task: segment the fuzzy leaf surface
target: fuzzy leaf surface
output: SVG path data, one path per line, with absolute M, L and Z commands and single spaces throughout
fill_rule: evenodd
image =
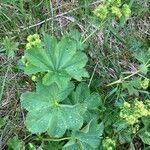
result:
M 65 133 L 67 129 L 75 130 L 80 128 L 81 127 L 83 123 L 83 119 L 80 115 L 77 105 L 68 105 L 62 104 L 62 102 L 74 88 L 73 84 L 70 83 L 66 89 L 60 90 L 56 84 L 51 84 L 53 85 L 47 86 L 44 85 L 40 82 L 37 83 L 37 88 L 36 92 L 27 92 L 21 95 L 21 102 L 24 108 L 28 111 L 26 119 L 26 125 L 29 131 L 33 133 L 42 133 L 47 131 L 50 136 L 55 137 L 60 137 Z
M 104 128 L 104 124 L 103 123 L 97 124 L 96 120 L 91 120 L 93 121 L 89 121 L 91 122 L 81 130 L 80 131 L 76 131 L 72 133 L 72 138 L 69 142 L 64 145 L 63 150 L 97 150 L 98 146 L 99 146 L 101 137 L 103 133 Z
M 67 86 L 68 82 L 73 78 L 79 81 L 81 81 L 83 76 L 84 77 L 88 77 L 88 74 L 84 67 L 85 67 L 86 63 L 87 63 L 88 59 L 85 53 L 83 52 L 82 51 L 83 47 L 80 41 L 80 34 L 75 33 L 70 35 L 65 36 L 58 42 L 56 38 L 52 36 L 45 34 L 44 39 L 43 46 L 38 47 L 34 47 L 25 51 L 25 57 L 29 63 L 28 64 L 25 68 L 25 73 L 28 74 L 35 74 L 39 72 L 46 73 L 43 77 L 42 81 L 44 85 L 49 85 L 53 83 L 56 83 L 59 87 L 63 88 L 63 87 Z M 69 36 L 74 35 L 72 38 Z
M 72 96 L 71 100 L 72 104 L 79 104 L 86 108 L 87 111 L 85 112 L 84 117 L 85 121 L 89 122 L 90 120 L 94 118 L 98 118 L 99 116 L 99 115 L 96 111 L 97 108 L 102 105 L 102 103 L 100 95 L 97 93 L 96 92 L 90 93 L 90 91 L 87 84 L 85 83 L 80 83 L 76 89 L 76 91 L 74 92 L 72 92 Z

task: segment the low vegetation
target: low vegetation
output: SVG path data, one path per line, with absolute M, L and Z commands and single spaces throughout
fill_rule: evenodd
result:
M 98 1 L 90 0 L 70 0 L 66 1 L 52 0 L 38 0 L 34 1 L 30 0 L 1 0 L 0 5 L 0 32 L 1 36 L 0 53 L 0 149 L 17 150 L 150 150 L 150 47 L 150 4 L 149 0 L 103 0 Z

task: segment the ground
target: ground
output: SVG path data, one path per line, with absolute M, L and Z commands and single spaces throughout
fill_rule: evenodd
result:
M 143 89 L 139 87 L 138 81 L 146 78 L 149 79 L 149 68 L 143 69 L 139 71 L 139 66 L 147 59 L 140 55 L 146 54 L 150 46 L 150 13 L 149 9 L 150 5 L 150 0 L 122 0 L 122 3 L 132 3 L 131 12 L 130 16 L 122 26 L 117 18 L 110 19 L 107 23 L 100 24 L 93 12 L 97 6 L 101 4 L 103 1 L 85 0 L 67 0 L 63 1 L 59 0 L 38 0 L 34 1 L 30 0 L 19 0 L 21 1 L 14 0 L 8 1 L 2 0 L 0 3 L 0 42 L 1 40 L 0 49 L 0 128 L 0 149 L 8 149 L 8 141 L 13 137 L 17 135 L 25 144 L 34 143 L 38 147 L 42 146 L 44 141 L 40 143 L 35 141 L 36 135 L 32 135 L 25 127 L 25 122 L 26 112 L 20 104 L 20 95 L 26 91 L 31 91 L 35 89 L 35 84 L 32 80 L 31 77 L 24 74 L 19 61 L 24 53 L 27 41 L 26 40 L 27 36 L 37 33 L 41 35 L 45 33 L 56 36 L 58 39 L 71 30 L 77 30 L 81 33 L 83 42 L 87 45 L 85 51 L 89 59 L 86 67 L 91 77 L 83 79 L 91 88 L 94 91 L 99 92 L 106 105 L 107 109 L 112 111 L 114 103 L 122 99 L 130 102 L 136 98 L 141 99 L 149 99 L 149 87 Z M 136 150 L 148 147 L 148 143 L 144 145 L 140 138 L 137 137 L 133 139 L 133 144 Z M 124 148 L 129 147 L 129 144 L 125 143 Z M 122 148 L 119 143 L 118 149 Z

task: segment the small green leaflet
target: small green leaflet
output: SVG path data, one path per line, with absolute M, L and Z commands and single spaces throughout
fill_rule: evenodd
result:
M 146 64 L 141 64 L 139 67 L 139 69 L 141 72 L 142 73 L 145 75 L 147 74 L 148 70 L 148 68 Z
M 150 56 L 150 54 L 148 52 L 144 51 L 141 51 L 133 54 L 136 59 L 143 64 L 144 64 L 149 60 Z
M 7 38 L 9 37 L 5 37 L 3 40 L 3 44 L 2 42 L 5 51 L 8 58 L 12 58 L 16 55 L 15 54 L 16 49 L 17 51 L 18 43 L 13 41 L 14 40 Z
M 70 92 L 73 90 L 74 86 L 71 82 L 67 88 L 60 90 L 56 84 L 51 84 L 50 86 L 46 86 L 41 83 L 41 81 L 37 81 L 37 88 L 36 92 L 27 92 L 21 95 L 21 102 L 23 106 L 28 112 L 26 120 L 26 125 L 29 131 L 33 133 L 42 133 L 47 131 L 50 136 L 53 137 L 61 137 L 65 133 L 67 129 L 76 130 L 80 129 L 83 124 L 83 119 L 80 115 L 80 111 L 78 105 L 69 105 L 63 104 L 63 100 L 66 99 Z
M 103 123 L 97 124 L 97 122 L 94 118 L 94 120 L 90 121 L 88 125 L 83 128 L 82 130 L 78 131 L 73 131 L 72 134 L 72 138 L 69 142 L 64 145 L 63 150 L 97 150 L 98 147 L 100 143 L 102 134 L 103 134 L 104 126 L 104 124 Z
M 83 76 L 84 77 L 88 77 L 89 76 L 87 72 L 84 68 L 88 60 L 88 59 L 85 53 L 83 52 L 82 51 L 84 47 L 85 46 L 81 44 L 80 39 L 80 34 L 78 33 L 71 33 L 67 35 L 62 37 L 62 39 L 58 42 L 55 37 L 45 34 L 44 36 L 44 40 L 43 47 L 34 47 L 30 49 L 25 51 L 25 57 L 29 63 L 28 64 L 25 68 L 25 73 L 28 74 L 35 74 L 40 72 L 45 74 L 43 77 L 42 81 L 44 85 L 49 85 L 53 83 L 56 83 L 59 87 L 60 88 L 66 87 L 69 81 L 73 78 L 79 81 L 81 81 Z M 75 35 L 72 37 L 71 39 L 71 35 Z

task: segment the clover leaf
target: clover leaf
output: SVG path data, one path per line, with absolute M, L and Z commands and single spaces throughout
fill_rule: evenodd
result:
M 71 100 L 72 104 L 79 104 L 84 106 L 82 107 L 85 107 L 87 111 L 84 114 L 84 118 L 86 122 L 88 122 L 92 119 L 95 118 L 99 118 L 99 113 L 96 111 L 99 106 L 102 106 L 102 103 L 100 95 L 97 93 L 96 92 L 90 93 L 90 89 L 89 89 L 87 84 L 85 83 L 80 83 L 77 87 L 75 92 L 72 92 L 72 96 Z
M 64 145 L 63 150 L 80 150 L 78 149 L 83 150 L 96 150 L 98 147 L 99 146 L 101 137 L 103 133 L 104 127 L 104 126 L 103 122 L 99 124 L 96 123 L 98 122 L 94 119 L 95 120 L 89 121 L 91 122 L 86 125 L 88 126 L 85 126 L 82 130 L 78 131 L 73 131 L 72 133 L 71 140 Z
M 29 131 L 33 133 L 42 133 L 47 131 L 50 136 L 55 137 L 60 137 L 65 133 L 67 128 L 68 129 L 75 130 L 80 129 L 83 123 L 83 119 L 80 115 L 80 110 L 78 109 L 78 105 L 69 105 L 63 104 L 63 101 L 73 89 L 74 88 L 73 84 L 70 83 L 66 89 L 60 90 L 56 84 L 51 84 L 53 85 L 47 86 L 43 85 L 41 81 L 37 81 L 37 88 L 36 92 L 27 92 L 21 95 L 21 102 L 24 108 L 28 111 L 26 121 L 26 125 Z
M 68 33 L 68 35 L 62 37 L 62 39 L 58 42 L 56 38 L 52 36 L 46 34 L 44 35 L 44 39 L 43 46 L 36 46 L 29 49 L 25 51 L 25 57 L 28 63 L 25 68 L 25 73 L 28 74 L 35 74 L 40 72 L 45 73 L 42 80 L 44 85 L 49 85 L 53 83 L 55 83 L 61 88 L 65 87 L 71 79 L 72 78 L 77 79 L 75 80 L 81 81 L 83 76 L 84 77 L 88 77 L 88 74 L 84 67 L 85 67 L 86 63 L 87 63 L 88 59 L 85 53 L 83 52 L 82 52 L 84 45 L 80 42 L 80 38 L 79 34 L 72 33 L 74 36 L 71 38 Z

